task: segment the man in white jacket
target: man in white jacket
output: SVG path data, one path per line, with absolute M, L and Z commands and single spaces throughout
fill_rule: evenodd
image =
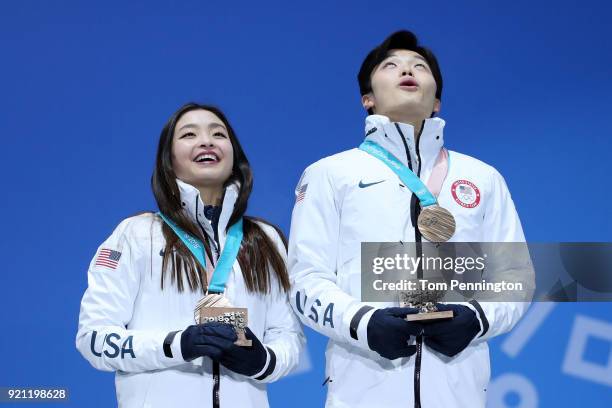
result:
M 296 203 L 293 211 L 289 247 L 289 268 L 292 286 L 292 305 L 303 323 L 330 338 L 326 354 L 327 407 L 471 407 L 484 407 L 490 372 L 487 339 L 509 331 L 524 313 L 529 303 L 511 302 L 471 302 L 441 305 L 439 310 L 452 310 L 455 317 L 447 321 L 425 325 L 403 320 L 415 309 L 398 307 L 397 303 L 369 303 L 361 301 L 361 242 L 425 242 L 416 224 L 421 208 L 417 197 L 386 164 L 361 149 L 355 148 L 317 161 L 305 170 L 296 189 Z M 447 155 L 448 169 L 437 198 L 439 205 L 449 210 L 457 223 L 451 242 L 524 242 L 523 231 L 504 179 L 493 167 L 467 155 L 443 149 L 444 120 L 434 116 L 441 109 L 442 77 L 435 55 L 428 49 L 421 46 L 413 33 L 401 31 L 393 34 L 367 55 L 358 75 L 363 107 L 368 111 L 364 138 L 383 147 L 426 184 L 442 151 Z

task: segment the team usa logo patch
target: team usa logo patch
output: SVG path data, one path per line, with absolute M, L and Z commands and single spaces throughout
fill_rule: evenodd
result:
M 471 182 L 467 180 L 457 180 L 452 184 L 451 188 L 451 192 L 453 197 L 458 204 L 466 208 L 473 208 L 479 205 L 481 197 L 480 191 L 476 185 Z

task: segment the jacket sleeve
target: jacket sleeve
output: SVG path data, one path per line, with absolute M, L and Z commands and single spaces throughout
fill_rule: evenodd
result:
M 268 352 L 267 363 L 261 371 L 250 378 L 266 383 L 275 381 L 290 373 L 298 364 L 300 355 L 305 345 L 305 338 L 300 324 L 289 303 L 288 293 L 281 289 L 278 284 L 278 280 L 274 278 L 271 282 L 271 292 L 266 295 L 267 305 L 265 329 L 262 341 Z M 285 263 L 287 262 L 287 250 L 281 237 L 273 228 L 267 225 L 261 226 L 275 244 Z
M 304 324 L 320 333 L 337 341 L 357 345 L 367 349 L 367 323 L 373 311 L 372 307 L 364 304 L 341 289 L 337 283 L 337 257 L 339 242 L 340 210 L 340 201 L 337 197 L 338 191 L 325 164 L 320 161 L 308 167 L 304 172 L 296 189 L 296 203 L 293 208 L 288 254 L 288 263 L 292 286 L 291 295 L 291 304 L 299 318 Z
M 135 301 L 139 291 L 141 270 L 138 266 L 146 264 L 139 252 L 138 237 L 133 234 L 134 217 L 122 222 L 111 235 L 97 250 L 88 270 L 88 285 L 81 302 L 78 330 L 76 338 L 76 346 L 79 351 L 95 368 L 106 371 L 139 372 L 164 368 L 185 363 L 180 352 L 180 335 L 174 337 L 164 354 L 163 345 L 166 337 L 170 338 L 168 331 L 144 330 L 130 330 L 126 328 L 131 320 Z
M 520 319 L 529 307 L 532 293 L 535 286 L 532 266 L 520 221 L 512 199 L 504 179 L 494 168 L 490 183 L 490 191 L 484 216 L 482 241 L 488 249 L 490 262 L 494 260 L 495 265 L 492 269 L 496 275 L 493 280 L 504 279 L 513 282 L 522 282 L 525 289 L 524 301 L 503 302 L 493 299 L 477 301 L 472 299 L 467 305 L 476 313 L 481 325 L 481 332 L 476 336 L 475 341 L 484 340 L 510 331 Z M 497 243 L 516 243 L 503 246 Z M 491 275 L 484 278 L 491 279 Z

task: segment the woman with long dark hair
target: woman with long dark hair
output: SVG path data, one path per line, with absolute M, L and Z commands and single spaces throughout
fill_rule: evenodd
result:
M 116 372 L 117 399 L 120 407 L 264 407 L 268 405 L 265 384 L 286 375 L 296 364 L 305 338 L 288 302 L 289 281 L 286 266 L 286 240 L 278 228 L 260 219 L 245 215 L 253 180 L 249 163 L 228 120 L 218 108 L 191 103 L 182 107 L 168 120 L 161 133 L 151 186 L 160 212 L 143 214 L 125 219 L 98 249 L 89 267 L 88 286 L 82 300 L 76 344 L 79 351 L 97 369 Z M 218 306 L 225 307 L 220 318 L 205 314 Z

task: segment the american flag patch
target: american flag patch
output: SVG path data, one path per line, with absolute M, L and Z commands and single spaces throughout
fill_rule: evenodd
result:
M 102 248 L 99 253 L 97 257 L 95 262 L 95 266 L 100 266 L 107 267 L 111 269 L 116 269 L 119 260 L 121 256 L 121 252 L 105 248 Z
M 298 203 L 302 201 L 305 197 L 306 192 L 308 185 L 307 183 L 302 185 L 297 189 L 296 194 L 297 192 L 296 199 L 296 203 Z

